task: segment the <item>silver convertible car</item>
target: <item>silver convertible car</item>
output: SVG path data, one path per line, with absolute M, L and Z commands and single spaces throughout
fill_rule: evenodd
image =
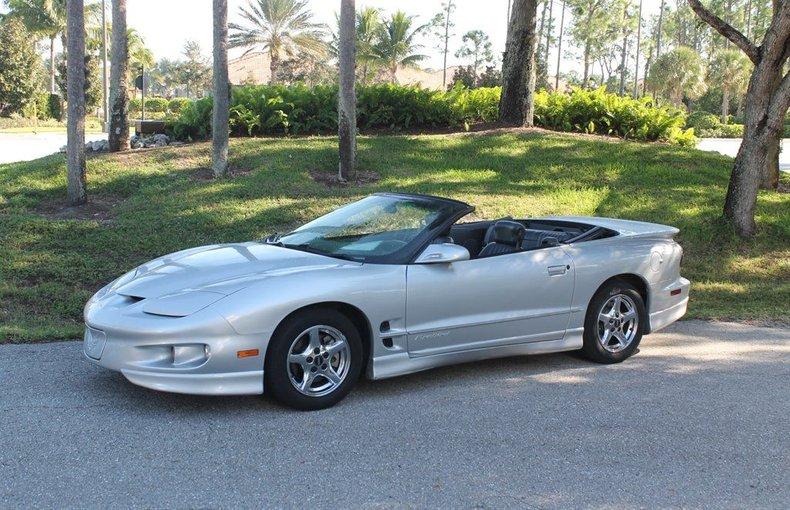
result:
M 685 314 L 690 282 L 679 275 L 682 249 L 673 239 L 677 228 L 650 223 L 589 217 L 556 217 L 459 222 L 475 208 L 451 199 L 400 193 L 379 193 L 349 204 L 287 233 L 258 241 L 206 246 L 169 254 L 139 266 L 101 289 L 85 306 L 84 353 L 89 360 L 122 373 L 131 382 L 155 390 L 208 395 L 267 394 L 286 405 L 301 409 L 320 409 L 335 404 L 351 390 L 363 372 L 371 379 L 388 378 L 444 365 L 505 356 L 580 350 L 594 362 L 620 363 L 635 352 L 643 335 L 663 328 Z

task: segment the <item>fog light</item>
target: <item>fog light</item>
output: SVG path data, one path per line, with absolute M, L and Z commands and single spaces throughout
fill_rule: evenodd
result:
M 172 345 L 172 365 L 190 365 L 199 364 L 205 361 L 208 356 L 208 346 L 204 344 L 187 344 L 183 345 Z

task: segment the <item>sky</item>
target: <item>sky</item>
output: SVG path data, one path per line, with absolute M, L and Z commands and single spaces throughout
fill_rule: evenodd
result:
M 127 0 L 127 19 L 129 27 L 135 28 L 143 37 L 147 46 L 153 51 L 155 58 L 180 58 L 185 40 L 191 39 L 199 42 L 206 56 L 210 56 L 212 40 L 212 0 Z M 461 36 L 468 31 L 478 29 L 483 31 L 490 37 L 495 55 L 500 55 L 504 49 L 508 0 L 456 0 L 455 23 L 455 36 L 451 39 L 448 66 L 461 63 L 453 54 L 461 45 Z M 385 14 L 398 9 L 417 16 L 416 23 L 428 23 L 439 10 L 444 0 L 356 0 L 357 9 L 369 6 L 380 8 Z M 340 0 L 310 0 L 310 6 L 317 21 L 335 27 L 335 13 L 339 10 Z M 577 48 L 573 48 L 567 35 L 563 41 L 563 59 L 561 71 L 580 70 L 580 54 Z M 441 54 L 435 48 L 436 38 L 424 37 L 422 52 L 430 57 L 422 66 L 436 69 L 441 67 Z M 659 11 L 660 0 L 643 0 L 643 19 Z M 229 22 L 239 21 L 237 14 L 239 7 L 249 0 L 229 0 Z M 555 0 L 554 16 L 559 26 L 560 5 L 559 0 Z M 555 45 L 550 53 L 549 62 L 556 62 L 557 54 Z M 237 49 L 230 52 L 231 59 L 243 51 Z

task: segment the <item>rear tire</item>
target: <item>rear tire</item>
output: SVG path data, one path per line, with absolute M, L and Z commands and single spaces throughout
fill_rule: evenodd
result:
M 608 364 L 621 362 L 631 356 L 639 346 L 647 320 L 646 310 L 642 297 L 634 286 L 624 281 L 613 280 L 602 287 L 591 299 L 586 313 L 583 337 L 583 354 L 592 361 Z
M 288 319 L 276 329 L 267 350 L 264 371 L 265 393 L 282 405 L 301 410 L 317 410 L 332 406 L 344 398 L 357 382 L 361 372 L 363 351 L 361 337 L 353 324 L 344 314 L 331 309 L 317 308 L 302 312 Z

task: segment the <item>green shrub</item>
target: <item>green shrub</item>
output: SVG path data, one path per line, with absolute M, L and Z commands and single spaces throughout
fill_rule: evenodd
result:
M 707 138 L 740 138 L 743 136 L 744 126 L 743 124 L 719 124 L 716 128 L 704 129 L 698 130 L 699 136 Z
M 191 99 L 181 97 L 171 99 L 168 103 L 168 108 L 169 112 L 176 114 L 181 112 L 185 106 L 191 103 Z
M 535 95 L 535 124 L 549 129 L 607 135 L 646 141 L 660 140 L 688 144 L 693 140 L 693 131 L 681 131 L 685 124 L 685 112 L 671 107 L 655 107 L 649 98 L 635 99 L 605 92 L 603 88 L 595 90 L 574 89 L 570 94 L 541 91 Z
M 129 101 L 128 108 L 129 113 L 136 113 L 141 112 L 141 107 L 142 103 L 140 99 L 135 98 L 131 98 Z
M 63 102 L 61 98 L 58 94 L 49 93 L 47 97 L 47 112 L 48 118 L 54 119 L 59 121 L 63 121 Z
M 179 116 L 173 121 L 169 122 L 167 128 L 168 134 L 180 140 L 192 140 L 208 138 L 211 132 L 211 121 L 212 101 L 212 97 L 204 97 L 204 98 L 191 102 L 184 107 Z
M 551 129 L 609 135 L 648 141 L 660 140 L 683 144 L 694 144 L 694 130 L 684 130 L 685 114 L 680 110 L 668 107 L 656 108 L 649 99 L 636 100 L 607 93 L 602 89 L 593 91 L 575 90 L 569 94 L 540 92 L 535 95 L 535 124 Z M 467 89 L 459 86 L 447 91 L 428 90 L 415 86 L 401 86 L 390 83 L 357 87 L 357 124 L 361 131 L 382 131 L 396 132 L 419 129 L 466 127 L 473 123 L 497 121 L 501 87 Z M 304 85 L 247 85 L 233 88 L 230 109 L 230 131 L 236 136 L 334 133 L 337 129 L 337 85 L 319 85 L 311 88 Z M 170 122 L 170 132 L 178 138 L 187 139 L 205 138 L 210 135 L 211 97 L 185 104 L 176 119 Z
M 688 127 L 692 127 L 699 131 L 700 130 L 714 129 L 720 126 L 721 124 L 719 117 L 711 113 L 703 111 L 695 111 L 688 116 L 686 123 Z
M 167 112 L 169 104 L 168 100 L 164 98 L 158 97 L 151 97 L 145 99 L 145 107 L 147 112 L 150 111 L 150 112 L 161 113 Z

